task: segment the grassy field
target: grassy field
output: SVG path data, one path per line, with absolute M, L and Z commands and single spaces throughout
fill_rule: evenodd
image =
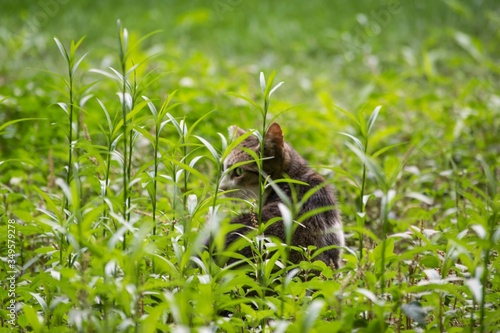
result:
M 500 120 L 500 7 L 494 0 L 388 1 L 319 1 L 291 2 L 230 0 L 190 1 L 111 1 L 24 0 L 0 4 L 0 278 L 0 332 L 500 332 L 500 193 L 499 188 Z M 210 234 L 219 242 L 229 229 L 229 220 L 240 212 L 257 208 L 255 202 L 234 203 L 216 192 L 222 175 L 221 162 L 232 147 L 227 129 L 231 125 L 260 131 L 274 119 L 282 125 L 286 140 L 335 187 L 347 242 L 341 269 L 335 270 L 315 260 L 316 248 L 303 249 L 309 260 L 296 265 L 286 262 L 287 244 L 250 239 L 256 250 L 254 258 L 238 258 L 247 264 L 237 267 L 222 264 L 229 257 L 238 255 L 216 248 L 200 251 Z M 270 97 L 269 89 L 284 82 Z

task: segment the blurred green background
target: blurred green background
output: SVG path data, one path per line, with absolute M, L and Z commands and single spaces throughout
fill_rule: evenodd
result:
M 286 138 L 315 166 L 341 166 L 356 174 L 359 166 L 342 144 L 346 140 L 338 131 L 359 134 L 350 119 L 333 106 L 338 106 L 354 114 L 361 113 L 369 114 L 378 104 L 383 106 L 370 150 L 402 142 L 409 143 L 382 159 L 390 165 L 391 159 L 401 159 L 409 147 L 421 147 L 411 163 L 422 169 L 447 170 L 451 161 L 464 170 L 477 163 L 476 158 L 480 153 L 490 165 L 497 165 L 500 148 L 498 139 L 500 98 L 498 89 L 500 42 L 500 8 L 497 1 L 323 1 L 315 0 L 294 2 L 233 0 L 189 1 L 70 1 L 66 0 L 3 1 L 0 13 L 0 99 L 6 98 L 0 106 L 0 123 L 30 117 L 46 119 L 16 123 L 6 128 L 0 135 L 1 158 L 24 160 L 24 164 L 4 163 L 1 181 L 7 183 L 15 175 L 24 178 L 36 177 L 43 183 L 48 175 L 47 157 L 53 148 L 57 175 L 62 176 L 66 156 L 65 115 L 54 103 L 65 100 L 63 82 L 46 71 L 66 75 L 65 66 L 52 37 L 56 37 L 66 45 L 86 35 L 78 54 L 89 53 L 77 74 L 78 87 L 100 80 L 89 91 L 80 91 L 80 96 L 89 95 L 103 99 L 111 110 L 118 110 L 117 85 L 88 70 L 94 68 L 118 67 L 117 18 L 127 28 L 133 42 L 153 31 L 162 30 L 141 44 L 130 58 L 137 62 L 155 54 L 137 73 L 139 82 L 150 69 L 162 76 L 145 90 L 144 95 L 159 102 L 167 93 L 177 89 L 176 101 L 182 104 L 175 112 L 192 123 L 208 112 L 216 110 L 201 123 L 198 130 L 200 135 L 217 140 L 217 132 L 225 133 L 228 126 L 235 123 L 244 128 L 257 128 L 261 120 L 251 106 L 226 93 L 235 91 L 260 102 L 259 73 L 277 70 L 276 81 L 286 82 L 273 96 L 271 111 L 273 115 L 292 107 L 277 119 L 284 125 Z M 84 120 L 94 144 L 100 142 L 98 124 L 105 119 L 94 97 L 85 106 Z M 344 198 L 353 196 L 347 188 Z
M 52 38 L 56 37 L 66 43 L 87 35 L 81 52 L 90 52 L 87 62 L 88 68 L 117 66 L 116 20 L 120 19 L 133 37 L 137 39 L 152 31 L 161 30 L 144 44 L 141 51 L 146 55 L 162 52 L 148 64 L 163 73 L 168 72 L 162 84 L 164 89 L 171 91 L 182 85 L 195 86 L 200 97 L 200 89 L 209 94 L 219 96 L 229 90 L 258 89 L 258 72 L 278 69 L 278 80 L 287 82 L 278 98 L 293 104 L 309 104 L 311 109 L 328 108 L 332 102 L 354 111 L 372 98 L 397 112 L 415 111 L 416 104 L 410 109 L 405 99 L 433 98 L 438 112 L 450 112 L 451 97 L 458 99 L 477 91 L 467 89 L 472 85 L 494 89 L 499 69 L 494 55 L 498 53 L 500 9 L 496 1 L 439 1 L 431 2 L 409 1 L 317 1 L 297 2 L 226 0 L 196 1 L 70 1 L 66 0 L 3 1 L 1 6 L 0 49 L 1 64 L 0 73 L 1 95 L 31 98 L 36 94 L 53 102 L 52 92 L 40 87 L 42 74 L 36 69 L 46 69 L 63 74 L 62 62 Z M 19 116 L 39 111 L 21 108 Z M 18 117 L 10 112 L 2 121 Z M 216 109 L 219 105 L 208 99 Z
M 486 308 L 486 323 L 498 326 L 498 256 L 493 254 L 498 230 L 500 130 L 500 4 L 499 0 L 371 1 L 291 1 L 211 0 L 182 1 L 0 0 L 0 227 L 7 236 L 7 219 L 16 220 L 20 273 L 18 286 L 19 326 L 26 331 L 74 331 L 83 319 L 79 332 L 128 330 L 126 325 L 147 326 L 144 331 L 185 329 L 175 313 L 187 317 L 192 325 L 246 332 L 271 317 L 273 300 L 256 302 L 244 271 L 236 280 L 230 271 L 210 278 L 190 264 L 194 239 L 219 206 L 229 219 L 240 211 L 216 196 L 216 157 L 210 156 L 200 137 L 221 150 L 220 132 L 227 136 L 227 128 L 234 123 L 243 128 L 262 128 L 262 117 L 250 104 L 228 93 L 242 94 L 262 106 L 263 102 L 258 73 L 276 73 L 275 83 L 285 82 L 272 96 L 269 120 L 276 116 L 288 140 L 336 189 L 346 237 L 343 273 L 339 280 L 329 268 L 311 280 L 309 285 L 293 271 L 288 275 L 298 289 L 280 298 L 292 307 L 289 318 L 280 314 L 273 319 L 293 322 L 297 332 L 305 332 L 301 323 L 310 321 L 320 332 L 371 327 L 372 332 L 381 331 L 377 323 L 385 320 L 398 331 L 412 327 L 408 313 L 404 323 L 400 305 L 408 303 L 424 323 L 423 313 L 428 312 L 429 330 L 456 332 L 477 328 Z M 159 29 L 130 52 L 128 67 L 145 61 L 128 80 L 137 79 L 139 90 L 159 107 L 167 95 L 177 90 L 172 102 L 180 105 L 170 111 L 177 120 L 185 119 L 189 128 L 205 115 L 184 144 L 172 122 L 163 127 L 160 154 L 158 191 L 151 191 L 154 152 L 148 139 L 155 133 L 152 114 L 145 106 L 130 123 L 137 133 L 131 156 L 131 186 L 123 192 L 123 136 L 116 147 L 106 144 L 106 118 L 98 98 L 116 120 L 121 117 L 120 84 L 92 69 L 120 68 L 117 19 L 128 31 L 130 46 Z M 73 119 L 74 154 L 69 163 L 68 116 L 57 103 L 68 103 L 67 65 L 54 41 L 55 36 L 65 47 L 85 36 L 75 58 L 87 54 L 74 76 L 77 115 Z M 363 137 L 364 120 L 380 105 L 382 109 L 369 136 L 368 153 L 379 167 L 369 168 L 365 182 L 362 157 L 345 143 Z M 117 247 L 122 231 L 123 197 L 131 199 L 132 221 L 137 229 Z M 172 264 L 162 285 L 152 253 Z M 329 304 L 317 321 L 314 315 L 320 298 Z M 70 164 L 73 172 L 72 192 L 64 190 Z M 217 311 L 238 308 L 232 317 L 222 318 Z M 187 209 L 193 194 L 198 203 L 195 213 Z M 377 294 L 384 275 L 390 288 Z M 7 307 L 0 309 L 1 323 L 6 323 Z M 4 305 L 9 301 L 6 287 L 0 293 Z M 360 203 L 361 194 L 370 195 L 365 208 Z M 158 233 L 151 234 L 153 210 Z M 269 284 L 254 290 L 267 295 Z M 251 292 L 242 299 L 242 309 L 238 300 L 246 288 Z M 478 296 L 482 291 L 485 301 L 479 310 Z M 124 268 L 122 277 L 115 267 L 117 261 Z M 254 304 L 264 305 L 256 315 Z M 195 170 L 181 163 L 196 163 Z

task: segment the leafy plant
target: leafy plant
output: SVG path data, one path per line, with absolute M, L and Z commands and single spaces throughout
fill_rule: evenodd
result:
M 6 29 L 0 29 L 0 54 L 7 60 L 0 65 L 0 225 L 1 289 L 0 332 L 167 332 L 171 331 L 278 332 L 429 332 L 496 331 L 500 327 L 498 234 L 499 189 L 498 184 L 498 78 L 497 7 L 495 1 L 461 4 L 447 1 L 425 6 L 410 2 L 401 4 L 335 3 L 336 12 L 323 9 L 333 4 L 243 2 L 224 12 L 215 23 L 212 9 L 196 0 L 174 4 L 152 1 L 149 11 L 143 4 L 107 2 L 95 7 L 83 2 L 47 7 L 43 2 L 25 2 L 3 6 L 1 16 Z M 298 264 L 288 263 L 290 237 L 300 217 L 296 216 L 304 199 L 283 197 L 282 218 L 287 226 L 287 242 L 277 244 L 261 236 L 267 224 L 241 241 L 253 247 L 257 259 L 247 258 L 223 246 L 225 234 L 235 228 L 228 221 L 243 210 L 261 211 L 263 202 L 232 201 L 220 194 L 219 182 L 228 171 L 221 167 L 229 152 L 250 135 L 261 136 L 277 116 L 290 142 L 336 189 L 346 237 L 342 268 L 335 270 L 316 259 L 319 249 L 300 249 L 308 259 Z M 221 134 L 232 124 L 257 129 L 237 138 Z M 103 21 L 103 17 L 121 17 L 135 29 L 114 26 Z M 287 88 L 276 95 L 278 74 L 268 68 L 277 68 Z M 261 173 L 262 187 L 277 186 Z M 68 43 L 62 42 L 84 33 L 88 37 Z M 253 156 L 262 169 L 263 153 Z

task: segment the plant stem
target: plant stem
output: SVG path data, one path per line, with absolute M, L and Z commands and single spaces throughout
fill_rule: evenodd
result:
M 187 189 L 187 176 L 188 175 L 184 174 L 184 182 L 183 187 L 184 185 L 183 200 L 183 205 L 185 211 L 187 208 L 187 195 L 186 197 Z M 185 138 L 183 138 L 183 154 L 184 158 L 186 158 L 188 153 L 187 152 L 187 148 L 185 140 Z
M 66 178 L 66 183 L 69 187 L 73 174 L 73 165 L 72 167 L 73 159 L 73 102 L 74 104 L 73 97 L 73 84 L 72 63 L 72 59 L 68 58 L 67 61 L 68 61 L 69 87 L 69 102 L 68 121 L 69 125 L 68 142 L 68 168 Z M 63 213 L 64 219 L 65 221 L 67 217 L 66 212 L 69 208 L 69 202 L 68 198 L 64 195 L 64 208 Z M 60 247 L 60 263 L 62 264 L 64 241 L 64 237 L 65 236 L 61 235 L 59 247 Z
M 128 163 L 129 159 L 128 154 L 128 141 L 127 134 L 128 136 L 127 119 L 127 106 L 126 93 L 127 89 L 126 68 L 126 51 L 125 46 L 126 42 L 123 35 L 124 30 L 121 27 L 120 21 L 118 23 L 118 34 L 120 54 L 120 60 L 122 80 L 122 87 L 121 91 L 122 97 L 122 110 L 123 128 L 122 132 L 123 140 L 123 165 L 122 169 L 123 175 L 123 218 L 125 222 L 128 222 L 128 183 L 129 179 L 128 178 L 129 170 Z M 125 231 L 123 238 L 123 249 L 126 249 L 126 240 L 127 234 Z
M 128 182 L 130 182 L 131 176 L 132 155 L 133 151 L 133 139 L 134 131 L 130 130 L 129 131 L 129 148 L 128 152 L 127 171 L 127 176 Z M 131 104 L 130 109 L 129 111 L 134 109 L 137 90 L 136 73 L 134 69 L 134 76 L 133 85 L 131 93 Z M 131 198 L 130 193 L 128 193 L 127 198 L 127 217 L 126 222 L 130 221 L 131 211 L 130 212 L 131 202 Z
M 128 193 L 127 164 L 128 158 L 127 149 L 128 151 L 127 138 L 127 127 L 126 116 L 127 114 L 125 102 L 125 88 L 126 90 L 125 78 L 123 78 L 122 94 L 123 94 L 122 112 L 122 116 L 124 121 L 123 126 L 123 147 L 124 153 L 123 170 L 123 217 L 126 222 L 127 218 L 127 213 Z M 123 248 L 126 249 L 126 232 L 123 239 Z M 124 66 L 121 67 L 124 73 Z
M 259 173 L 258 172 L 259 179 L 258 214 L 259 236 L 262 235 L 264 232 L 264 224 L 262 220 L 262 212 L 264 203 L 263 200 L 265 189 L 263 174 L 264 152 L 265 138 L 267 127 L 267 116 L 269 108 L 270 101 L 268 96 L 264 96 L 264 104 L 262 124 L 262 128 L 260 146 L 259 159 L 258 163 Z M 263 240 L 259 237 L 258 246 L 258 260 L 257 267 L 259 274 L 259 283 L 261 287 L 263 286 L 267 287 L 267 284 L 265 280 L 265 272 L 264 261 L 262 257 L 263 251 Z M 261 295 L 262 304 L 265 304 L 265 287 Z M 267 321 L 263 318 L 261 321 L 261 328 L 264 329 Z M 272 82 L 268 83 L 272 85 Z
M 109 183 L 110 168 L 111 160 L 111 152 L 112 146 L 111 137 L 110 137 L 108 145 L 108 153 L 106 159 L 106 166 L 105 183 L 103 193 L 103 203 L 104 207 L 103 218 L 105 221 L 108 217 L 108 207 L 105 200 L 107 196 L 107 191 Z M 107 236 L 106 235 L 106 228 L 103 228 L 103 237 Z
M 365 210 L 364 207 L 364 195 L 366 180 L 366 163 L 363 163 L 362 177 L 362 181 L 360 193 L 359 206 L 359 211 L 363 214 Z M 359 261 L 361 265 L 361 260 L 363 257 L 363 247 L 364 235 L 360 230 L 359 235 Z M 368 148 L 368 133 L 366 137 L 364 151 L 365 155 L 367 154 Z M 364 227 L 364 216 L 363 219 L 363 226 L 361 227 Z
M 488 267 L 490 259 L 490 252 L 491 247 L 494 242 L 495 227 L 498 220 L 496 206 L 492 206 L 493 213 L 490 216 L 488 221 L 489 227 L 489 238 L 488 247 L 484 251 L 484 263 L 482 275 L 481 280 L 482 290 L 481 294 L 482 294 L 480 305 L 479 303 L 480 308 L 479 325 L 481 333 L 484 333 L 486 328 L 484 324 L 485 314 L 485 307 L 486 289 L 488 281 Z M 495 203 L 492 200 L 492 205 Z
M 259 231 L 259 235 L 262 231 L 261 228 L 262 222 L 262 218 L 263 198 L 265 190 L 263 175 L 263 170 L 264 148 L 264 138 L 266 134 L 267 125 L 266 123 L 269 106 L 269 100 L 265 95 L 264 104 L 264 108 L 262 130 L 262 138 L 260 144 L 259 161 L 257 161 L 258 166 L 259 170 L 258 177 L 259 175 L 259 186 L 258 209 L 258 215 Z
M 187 148 L 186 144 L 187 126 L 184 118 L 183 122 L 181 143 L 182 145 L 182 157 L 181 161 L 187 162 Z M 187 203 L 187 195 L 186 197 L 187 189 L 187 175 L 184 171 L 183 188 L 182 199 L 183 209 L 184 213 L 186 211 Z M 183 217 L 183 225 L 185 234 L 189 233 L 190 225 L 190 219 L 187 217 Z M 183 238 L 184 246 L 187 247 L 188 238 L 186 237 Z
M 382 247 L 381 270 L 381 296 L 382 298 L 385 290 L 385 273 L 384 275 L 385 267 L 385 258 L 386 246 L 387 246 L 386 242 L 387 238 L 386 236 L 387 232 L 388 216 L 388 191 L 385 191 L 384 196 L 382 202 L 382 211 L 383 215 L 382 228 Z
M 153 236 L 157 235 L 156 234 L 156 208 L 157 204 L 156 201 L 157 185 L 158 163 L 158 150 L 161 119 L 160 119 L 158 120 L 157 120 L 155 137 L 154 156 L 154 167 L 153 190 L 153 196 L 152 205 L 153 213 L 152 211 L 153 217 Z

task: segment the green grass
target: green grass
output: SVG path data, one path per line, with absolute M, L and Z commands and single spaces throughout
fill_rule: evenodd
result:
M 0 175 L 1 287 L 0 332 L 177 332 L 182 331 L 265 332 L 488 332 L 500 330 L 499 191 L 499 91 L 500 13 L 495 1 L 440 1 L 430 4 L 415 1 L 361 2 L 317 1 L 290 3 L 243 1 L 188 1 L 106 2 L 41 0 L 2 4 L 0 35 Z M 288 246 L 252 239 L 257 258 L 244 258 L 220 247 L 231 218 L 242 211 L 259 211 L 259 203 L 234 203 L 218 194 L 222 160 L 235 145 L 226 132 L 230 124 L 262 131 L 275 119 L 283 126 L 285 137 L 336 189 L 346 235 L 342 269 L 336 270 L 313 260 L 317 249 L 304 249 L 310 260 L 297 265 L 286 264 Z M 230 257 L 245 261 L 247 266 L 220 265 Z M 209 251 L 199 252 L 209 237 L 215 242 Z M 270 88 L 282 80 L 284 84 L 269 98 Z M 261 71 L 267 80 L 267 90 L 260 83 Z

